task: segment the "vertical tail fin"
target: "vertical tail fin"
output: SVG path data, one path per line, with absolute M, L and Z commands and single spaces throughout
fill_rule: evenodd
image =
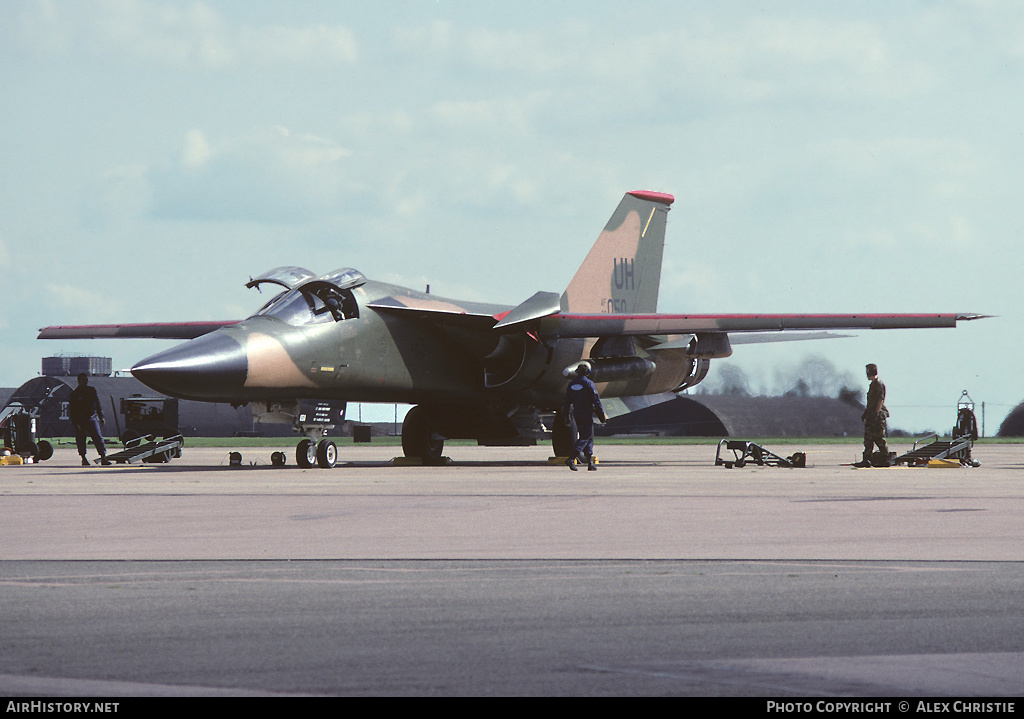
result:
M 565 312 L 631 314 L 656 312 L 660 280 L 667 214 L 674 197 L 667 194 L 635 190 L 625 195 L 562 296 L 562 308 Z

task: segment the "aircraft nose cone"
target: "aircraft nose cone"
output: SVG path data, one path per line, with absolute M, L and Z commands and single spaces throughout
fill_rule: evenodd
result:
M 247 376 L 248 366 L 246 355 L 242 346 L 233 338 L 215 332 L 190 341 L 145 359 L 132 367 L 131 372 L 138 380 L 155 390 L 172 396 L 192 399 L 229 401 L 235 393 L 243 387 Z

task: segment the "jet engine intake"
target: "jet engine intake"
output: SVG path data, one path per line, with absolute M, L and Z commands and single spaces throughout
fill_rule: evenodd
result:
M 679 385 L 672 392 L 679 392 L 700 383 L 707 375 L 710 367 L 710 359 L 692 359 L 690 369 L 687 375 Z
M 563 370 L 563 375 L 567 377 L 575 375 L 579 367 L 585 366 L 589 371 L 588 376 L 593 382 L 598 383 L 638 379 L 645 377 L 653 373 L 656 368 L 655 363 L 648 359 L 639 357 L 605 357 L 579 361 L 570 365 Z

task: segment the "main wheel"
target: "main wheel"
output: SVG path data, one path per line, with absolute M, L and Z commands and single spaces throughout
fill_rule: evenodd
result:
M 320 468 L 332 468 L 336 465 L 337 453 L 336 445 L 331 441 L 325 439 L 320 441 L 316 449 L 316 457 L 317 463 Z
M 403 422 L 402 433 L 402 445 L 405 456 L 411 458 L 418 458 L 425 464 L 432 464 L 440 462 L 444 445 L 444 437 L 437 433 L 434 420 L 429 411 L 420 406 L 415 406 L 408 411 Z
M 562 410 L 558 410 L 555 414 L 552 430 L 552 444 L 554 456 L 559 457 L 569 457 L 573 455 L 575 440 L 575 432 L 571 421 L 568 417 Z
M 316 452 L 317 446 L 311 439 L 303 439 L 298 443 L 296 451 L 296 461 L 299 467 L 304 468 L 312 468 L 317 460 Z

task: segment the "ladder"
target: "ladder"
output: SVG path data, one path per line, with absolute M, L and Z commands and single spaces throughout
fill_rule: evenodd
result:
M 939 439 L 938 434 L 931 434 L 916 440 L 912 451 L 898 457 L 894 461 L 895 465 L 904 464 L 911 466 L 926 465 L 931 459 L 952 459 L 964 462 L 971 463 L 970 452 L 973 442 L 969 437 L 955 438 L 949 441 Z M 918 444 L 932 438 L 935 440 L 919 447 Z
M 978 437 L 977 424 L 973 411 L 975 404 L 965 389 L 957 403 L 957 422 L 950 435 L 951 441 L 941 440 L 936 432 L 915 440 L 913 450 L 895 459 L 894 464 L 906 464 L 910 466 L 927 465 L 930 460 L 958 460 L 962 464 L 975 467 L 980 466 L 980 462 L 974 461 L 971 456 L 971 450 L 974 442 Z M 917 445 L 929 439 L 935 440 L 920 447 Z
M 111 463 L 128 464 L 140 462 L 153 463 L 165 463 L 174 458 L 180 457 L 184 441 L 181 434 L 157 440 L 153 434 L 130 440 L 125 443 L 125 449 L 119 452 L 107 455 L 103 458 L 97 459 L 96 463 Z

